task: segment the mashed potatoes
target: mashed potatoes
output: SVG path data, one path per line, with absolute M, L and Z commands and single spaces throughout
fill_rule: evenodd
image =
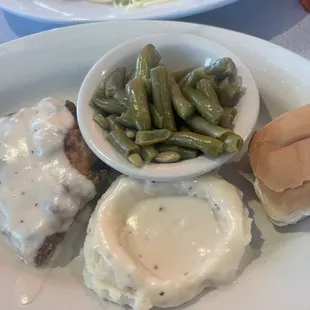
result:
M 244 210 L 239 191 L 235 187 L 214 174 L 210 174 L 191 180 L 167 183 L 159 182 L 147 182 L 122 176 L 117 180 L 100 200 L 89 224 L 84 250 L 85 262 L 84 277 L 86 285 L 101 297 L 123 305 L 129 305 L 135 309 L 148 309 L 153 306 L 162 307 L 170 307 L 177 306 L 193 298 L 207 287 L 213 287 L 231 281 L 237 270 L 245 249 L 251 238 L 250 229 L 251 221 Z

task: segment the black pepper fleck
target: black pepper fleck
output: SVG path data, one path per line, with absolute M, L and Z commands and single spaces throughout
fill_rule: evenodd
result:
M 69 193 L 70 190 L 68 186 L 67 185 L 63 185 L 63 187 L 66 193 Z
M 31 153 L 33 154 L 34 152 L 32 149 Z
M 155 181 L 152 181 L 152 183 L 155 183 Z
M 183 274 L 185 275 L 184 276 L 188 275 L 188 272 L 187 272 Z
M 164 209 L 164 207 L 162 205 L 159 209 L 159 211 L 163 211 Z
M 164 295 L 164 292 L 160 292 L 159 295 L 162 296 Z
M 34 205 L 37 206 L 39 204 L 37 203 Z
M 21 220 L 20 223 L 23 223 L 25 221 Z
M 22 190 L 21 195 L 25 195 L 25 192 L 23 191 Z
M 154 269 L 157 270 L 158 268 L 158 266 L 156 265 L 154 265 Z
M 16 175 L 18 172 L 15 172 Z
M 189 190 L 192 190 L 192 187 L 189 187 Z

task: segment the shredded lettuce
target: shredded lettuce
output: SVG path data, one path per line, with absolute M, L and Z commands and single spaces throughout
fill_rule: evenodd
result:
M 112 3 L 113 5 L 128 8 L 136 8 L 147 5 L 151 5 L 173 1 L 175 0 L 88 0 L 95 3 L 105 4 L 109 4 Z

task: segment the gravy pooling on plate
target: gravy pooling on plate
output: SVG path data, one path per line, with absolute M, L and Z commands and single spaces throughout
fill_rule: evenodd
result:
M 71 165 L 64 148 L 65 137 L 75 124 L 75 120 L 73 115 L 62 101 L 52 98 L 46 98 L 33 107 L 25 108 L 14 114 L 0 120 L 0 230 L 7 238 L 11 246 L 26 262 L 38 265 L 40 262 L 38 256 L 42 249 L 53 255 L 53 249 L 50 253 L 48 247 L 55 246 L 72 224 L 76 215 L 85 205 L 89 201 L 94 198 L 96 191 L 94 183 L 83 175 Z

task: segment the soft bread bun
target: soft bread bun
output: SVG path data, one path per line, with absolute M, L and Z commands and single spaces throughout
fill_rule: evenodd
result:
M 286 113 L 277 118 L 255 133 L 249 145 L 249 158 L 252 169 L 256 179 L 254 185 L 256 192 L 264 207 L 270 219 L 275 225 L 282 226 L 295 223 L 300 220 L 310 215 L 310 104 L 308 104 Z

